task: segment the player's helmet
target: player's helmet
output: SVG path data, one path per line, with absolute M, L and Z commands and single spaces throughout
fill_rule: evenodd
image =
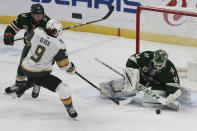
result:
M 48 21 L 46 25 L 46 33 L 51 36 L 53 37 L 57 37 L 62 34 L 62 24 L 58 21 L 54 19 L 52 19 Z
M 154 65 L 155 68 L 159 70 L 163 68 L 165 65 L 167 61 L 168 57 L 168 55 L 165 50 L 159 49 L 160 50 L 156 50 L 154 53 L 153 61 Z
M 32 4 L 31 9 L 31 13 L 34 14 L 43 14 L 44 15 L 45 14 L 43 6 L 41 4 L 37 3 L 38 4 Z

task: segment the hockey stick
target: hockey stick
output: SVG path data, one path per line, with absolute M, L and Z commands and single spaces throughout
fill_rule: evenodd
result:
M 118 105 L 123 105 L 127 104 L 131 102 L 131 97 L 130 99 L 122 100 L 118 101 L 114 99 L 107 94 L 95 85 L 91 82 L 88 80 L 83 76 L 76 71 L 75 74 L 76 72 L 76 76 L 77 75 L 92 86 L 96 89 L 103 95 L 109 99 L 111 100 Z
M 111 15 L 114 10 L 114 6 L 110 6 L 112 7 L 110 8 L 108 13 L 102 18 L 97 20 L 86 22 L 79 24 L 67 27 L 66 27 L 61 30 L 66 30 L 78 27 L 90 24 L 102 21 L 106 19 Z M 14 40 L 15 41 L 22 40 L 26 38 L 24 36 L 23 38 L 19 38 Z
M 124 75 L 111 67 L 111 66 L 108 65 L 97 58 L 95 58 L 95 60 L 105 66 L 119 75 L 123 77 L 124 77 Z
M 112 67 L 102 61 L 97 58 L 95 58 L 95 60 L 103 65 L 114 72 L 123 77 L 124 77 L 124 75 Z
M 24 37 L 22 38 L 13 39 L 15 40 L 13 41 L 23 40 L 26 38 Z
M 96 20 L 88 22 L 86 22 L 79 24 L 67 27 L 62 29 L 63 30 L 67 30 L 73 28 L 82 26 L 94 23 L 102 21 L 106 19 L 111 15 L 114 10 L 114 6 L 111 6 L 110 10 L 109 8 L 109 11 L 103 18 Z

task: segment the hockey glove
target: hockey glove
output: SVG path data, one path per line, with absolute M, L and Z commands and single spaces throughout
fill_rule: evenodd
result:
M 75 74 L 76 69 L 74 64 L 71 62 L 70 61 L 70 65 L 69 68 L 65 71 L 67 71 L 67 73 L 71 74 Z
M 14 35 L 10 33 L 5 33 L 4 36 L 4 44 L 7 45 L 11 45 L 11 47 L 14 43 Z

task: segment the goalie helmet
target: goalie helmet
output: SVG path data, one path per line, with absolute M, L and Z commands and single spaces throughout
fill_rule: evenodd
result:
M 46 25 L 46 33 L 49 35 L 53 37 L 57 37 L 62 34 L 62 26 L 60 22 L 54 19 L 52 19 L 48 21 Z
M 159 70 L 161 70 L 165 65 L 167 61 L 168 57 L 168 55 L 165 50 L 159 49 L 160 50 L 156 50 L 154 53 L 153 61 L 154 65 L 155 68 Z

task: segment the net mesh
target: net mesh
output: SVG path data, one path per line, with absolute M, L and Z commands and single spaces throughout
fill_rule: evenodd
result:
M 149 8 L 162 9 L 163 11 L 164 12 L 151 11 L 142 9 L 140 15 L 140 40 L 152 41 L 153 42 L 158 43 L 162 43 L 176 45 L 180 45 L 193 47 L 197 47 L 197 9 L 191 8 L 168 7 L 151 7 Z M 172 13 L 173 11 L 180 12 L 180 14 L 176 14 Z M 187 16 L 191 14 L 195 15 L 193 16 Z M 182 15 L 183 12 L 187 14 Z
M 197 59 L 197 53 L 196 49 L 197 45 L 197 9 L 191 8 L 166 7 L 146 7 L 151 9 L 155 9 L 155 11 L 152 11 L 141 9 L 139 15 L 140 16 L 139 23 L 137 23 L 139 26 L 139 32 L 136 28 L 136 33 L 140 35 L 139 40 L 137 36 L 136 35 L 136 53 L 142 52 L 148 50 L 164 49 L 169 55 L 169 59 L 172 60 L 175 65 L 181 67 L 187 67 L 187 61 L 193 59 Z M 137 45 L 140 45 L 138 49 Z M 172 13 L 172 12 L 176 12 L 177 13 Z M 160 10 L 161 12 L 157 11 Z

